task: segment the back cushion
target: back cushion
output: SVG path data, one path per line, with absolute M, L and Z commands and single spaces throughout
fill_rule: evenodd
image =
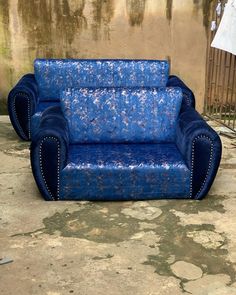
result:
M 149 60 L 71 60 L 67 59 L 63 60 L 47 60 L 37 59 L 34 64 L 35 72 L 35 76 L 39 89 L 40 100 L 59 100 L 60 91 L 69 88 L 92 87 L 140 87 L 144 86 L 149 87 L 159 87 L 166 86 L 169 74 L 169 65 L 167 61 Z
M 182 91 L 178 88 L 162 88 L 158 89 L 154 88 L 100 88 L 96 89 L 82 88 L 77 90 L 69 89 L 61 93 L 61 104 L 62 110 L 69 124 L 70 138 L 71 143 L 123 143 L 127 142 L 134 143 L 141 143 L 150 142 L 154 143 L 171 142 L 175 141 L 175 134 L 177 118 L 180 110 L 182 99 Z

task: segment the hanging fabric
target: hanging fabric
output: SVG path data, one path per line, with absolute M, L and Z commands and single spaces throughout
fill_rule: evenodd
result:
M 236 0 L 228 0 L 228 1 L 225 7 L 221 22 L 211 45 L 211 46 L 231 53 L 235 55 L 236 55 Z
M 222 5 L 221 2 L 218 2 L 218 4 L 216 8 L 216 12 L 218 17 L 221 16 L 222 9 Z

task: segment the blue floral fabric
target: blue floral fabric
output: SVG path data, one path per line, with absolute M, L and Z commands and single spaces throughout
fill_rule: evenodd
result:
M 96 89 L 82 88 L 77 90 L 72 89 L 62 92 L 61 97 L 61 105 L 64 115 L 68 122 L 71 143 L 122 143 L 126 142 L 135 143 L 147 143 L 174 142 L 176 133 L 177 120 L 181 106 L 182 100 L 182 90 L 178 88 L 98 88 Z
M 190 172 L 185 163 L 175 144 L 85 144 L 79 145 L 70 145 L 67 163 L 66 167 L 61 171 L 60 194 L 60 199 L 65 200 L 69 199 L 78 200 L 131 200 L 167 198 L 189 198 L 190 182 Z
M 169 75 L 169 66 L 168 61 L 150 60 L 97 60 L 49 59 L 37 59 L 34 64 L 35 76 L 38 86 L 40 100 L 58 100 L 61 90 L 68 88 L 93 87 L 157 87 L 166 86 Z

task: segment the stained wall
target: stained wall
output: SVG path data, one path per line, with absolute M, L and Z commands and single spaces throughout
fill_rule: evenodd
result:
M 33 71 L 32 64 L 35 57 L 58 58 L 118 58 L 169 59 L 171 63 L 171 72 L 180 76 L 194 90 L 197 100 L 197 109 L 202 112 L 204 99 L 205 83 L 205 67 L 207 36 L 206 32 L 210 0 L 36 0 L 0 0 L 0 113 L 6 112 L 6 98 L 10 89 L 24 73 Z

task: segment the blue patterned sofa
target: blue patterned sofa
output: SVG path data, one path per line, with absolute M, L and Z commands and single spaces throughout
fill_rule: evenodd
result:
M 168 78 L 168 63 L 159 61 L 84 61 L 82 68 L 84 72 L 83 77 L 79 79 L 80 87 L 76 84 L 77 69 L 81 69 L 82 61 L 42 61 L 36 61 L 37 69 L 37 84 L 45 90 L 41 92 L 40 97 L 47 97 L 49 92 L 54 97 L 59 97 L 60 105 L 48 107 L 40 116 L 32 138 L 31 149 L 31 163 L 33 174 L 39 189 L 45 200 L 140 200 L 170 198 L 201 199 L 208 193 L 217 172 L 221 157 L 221 141 L 217 134 L 194 109 L 193 104 L 181 87 L 176 87 L 178 80 L 174 77 Z M 93 76 L 94 67 L 99 68 Z M 172 87 L 167 83 L 172 79 Z
M 15 87 L 10 91 L 8 99 L 8 111 L 13 127 L 21 139 L 26 140 L 30 140 L 33 135 L 37 130 L 43 111 L 52 106 L 56 106 L 60 104 L 59 98 L 60 91 L 68 87 L 74 88 L 85 87 L 119 87 L 149 86 L 153 87 L 168 86 L 174 86 L 181 87 L 184 96 L 183 103 L 195 107 L 195 100 L 192 92 L 177 76 L 169 76 L 169 66 L 167 61 L 129 60 L 48 60 L 36 59 L 34 65 L 34 74 L 28 74 L 22 77 Z

